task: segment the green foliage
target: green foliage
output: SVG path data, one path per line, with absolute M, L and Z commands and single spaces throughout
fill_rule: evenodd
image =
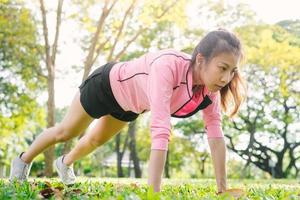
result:
M 248 64 L 253 64 L 261 66 L 265 70 L 271 70 L 275 67 L 284 68 L 288 68 L 289 71 L 300 71 L 300 46 L 295 44 L 294 40 L 299 40 L 299 37 L 295 36 L 284 29 L 278 26 L 270 25 L 253 25 L 251 26 L 241 27 L 236 29 L 244 45 Z
M 266 72 L 262 71 L 260 67 L 252 65 L 244 71 L 249 81 L 249 94 L 248 99 L 245 105 L 241 110 L 237 118 L 232 121 L 225 119 L 225 134 L 232 138 L 231 148 L 239 149 L 239 154 L 247 161 L 250 155 L 251 163 L 255 163 L 259 167 L 265 166 L 264 171 L 271 173 L 270 169 L 268 164 L 263 165 L 263 161 L 271 160 L 275 162 L 276 166 L 276 173 L 284 177 L 289 176 L 293 177 L 297 176 L 297 170 L 300 170 L 293 163 L 292 157 L 297 158 L 300 153 L 298 144 L 299 140 L 296 135 L 299 131 L 299 126 L 297 126 L 300 111 L 299 110 L 300 106 L 299 101 L 299 96 L 290 93 L 296 86 L 292 84 L 286 84 L 281 82 L 293 82 L 293 76 L 289 76 L 290 71 L 285 73 L 287 78 L 282 81 L 282 75 L 277 67 L 273 67 L 272 71 Z M 281 85 L 285 85 L 286 89 L 283 93 Z M 296 171 L 292 171 L 290 168 L 295 168 Z
M 276 24 L 282 27 L 288 31 L 288 32 L 296 34 L 299 38 L 300 36 L 300 20 L 284 20 L 279 22 Z
M 41 47 L 38 43 L 37 32 L 34 20 L 29 12 L 20 1 L 1 1 L 0 10 L 0 128 L 0 135 L 2 139 L 0 142 L 0 162 L 3 162 L 3 159 L 9 159 L 13 150 L 17 150 L 18 146 L 22 145 L 22 141 L 15 139 L 20 135 L 25 134 L 30 137 L 39 127 L 44 125 L 44 110 L 37 104 L 37 98 L 45 87 L 47 82 L 39 74 L 41 71 L 40 65 L 41 55 Z M 10 142 L 14 144 L 16 148 L 5 149 Z M 5 154 L 4 158 L 1 156 Z
M 158 200 L 163 199 L 167 200 L 176 199 L 192 200 L 201 199 L 214 200 L 212 199 L 227 200 L 234 199 L 227 195 L 216 195 L 216 189 L 214 181 L 205 179 L 199 180 L 195 179 L 175 180 L 163 180 L 166 182 L 162 187 L 162 191 L 158 193 L 154 193 L 153 188 L 146 186 L 146 180 L 140 179 L 104 179 L 100 180 L 96 179 L 84 179 L 80 179 L 78 183 L 70 187 L 64 186 L 55 179 L 36 179 L 20 184 L 16 182 L 12 184 L 8 183 L 7 180 L 0 180 L 0 199 L 39 199 L 43 198 L 52 199 L 109 199 L 126 200 L 130 199 L 139 200 Z M 274 200 L 299 199 L 300 192 L 298 189 L 299 183 L 294 181 L 286 180 L 277 181 L 272 184 L 264 180 L 260 181 L 244 181 L 232 181 L 231 187 L 237 187 L 245 189 L 246 194 L 240 198 L 241 200 L 256 199 Z
M 262 167 L 261 161 L 267 158 L 276 162 L 276 170 L 284 176 L 295 176 L 297 169 L 293 164 L 292 157 L 299 154 L 298 141 L 296 135 L 299 130 L 297 124 L 299 120 L 300 95 L 298 86 L 300 75 L 300 47 L 297 43 L 300 37 L 290 31 L 286 26 L 281 24 L 284 28 L 274 25 L 254 25 L 236 28 L 236 30 L 243 42 L 246 54 L 246 64 L 242 66 L 243 74 L 247 79 L 249 92 L 247 101 L 237 118 L 232 121 L 224 120 L 225 124 L 226 134 L 231 137 L 232 145 L 239 149 L 240 155 L 246 160 L 251 156 L 251 162 L 258 166 Z M 264 146 L 269 147 L 276 152 L 272 152 L 266 148 L 259 148 L 258 142 Z M 268 164 L 265 164 L 265 170 L 270 172 Z M 274 154 L 281 151 L 283 157 Z M 294 145 L 297 145 L 290 149 L 288 149 Z M 295 170 L 289 169 L 295 167 Z M 287 168 L 290 163 L 291 165 Z
M 229 29 L 233 29 L 233 28 L 256 23 L 256 15 L 254 11 L 247 4 L 240 1 L 235 4 L 231 4 L 224 1 L 218 1 L 206 0 L 204 1 L 198 1 L 194 2 L 196 8 L 198 8 L 194 10 L 197 12 L 197 23 L 200 27 L 204 29 L 208 29 L 222 27 Z
M 132 55 L 139 56 L 146 52 L 151 48 L 159 49 L 175 47 L 173 43 L 175 37 L 174 32 L 181 31 L 187 27 L 187 17 L 184 11 L 187 1 L 176 1 L 168 0 L 163 2 L 155 0 L 137 1 L 133 4 L 133 9 L 129 12 L 122 29 L 122 25 L 125 13 L 133 1 L 129 0 L 123 0 L 116 3 L 109 14 L 105 19 L 101 33 L 99 36 L 99 41 L 96 48 L 101 44 L 105 43 L 104 47 L 100 49 L 102 58 L 106 59 L 108 61 L 115 60 L 115 56 L 117 56 L 128 43 L 129 47 L 118 60 L 124 61 L 134 57 Z M 104 2 L 95 0 L 82 2 L 77 0 L 72 1 L 76 11 L 71 15 L 71 19 L 80 25 L 84 31 L 82 34 L 81 42 L 83 49 L 87 50 L 91 40 L 89 38 L 95 33 L 97 22 L 102 12 L 97 12 L 97 15 L 90 13 L 94 13 L 94 9 L 103 10 Z M 116 43 L 111 59 L 109 56 L 114 46 Z
M 136 139 L 137 150 L 139 159 L 144 162 L 147 162 L 149 158 L 151 149 L 151 134 L 149 128 L 149 118 L 145 118 L 148 117 L 145 115 L 138 118 Z M 144 124 L 142 124 L 142 123 L 144 119 Z
M 185 164 L 181 163 L 181 171 L 188 171 L 184 169 L 189 169 L 190 177 L 196 178 L 203 177 L 209 177 L 211 173 L 207 165 L 210 161 L 209 154 L 205 146 L 206 135 L 205 134 L 204 123 L 199 114 L 197 114 L 189 118 L 177 120 L 174 123 L 174 132 L 180 136 L 174 137 L 173 145 L 171 142 L 170 148 L 172 148 L 175 153 L 175 159 L 178 153 L 178 163 L 182 162 L 185 160 Z M 201 167 L 204 167 L 203 171 L 201 173 Z M 172 150 L 171 153 L 172 156 Z M 179 155 L 182 154 L 182 156 Z M 173 158 L 173 156 L 170 157 Z M 172 162 L 177 162 L 173 161 Z
M 200 117 L 200 115 L 198 114 L 194 116 L 189 118 L 179 120 L 175 123 L 174 128 L 182 132 L 184 135 L 192 137 L 193 136 L 196 134 L 200 134 L 203 135 L 204 133 L 204 124 L 203 120 L 199 119 Z

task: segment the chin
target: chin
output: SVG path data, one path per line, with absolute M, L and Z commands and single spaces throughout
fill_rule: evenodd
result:
M 214 92 L 212 93 L 220 91 L 220 89 L 218 89 L 214 87 L 215 88 L 208 88 L 209 93 L 210 92 Z
M 208 88 L 208 91 L 211 92 L 216 92 L 217 90 L 213 88 Z

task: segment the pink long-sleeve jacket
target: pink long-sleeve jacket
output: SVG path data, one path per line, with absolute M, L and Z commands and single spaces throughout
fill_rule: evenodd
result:
M 211 93 L 204 86 L 198 93 L 193 93 L 192 72 L 190 65 L 190 55 L 184 53 L 173 49 L 168 49 L 152 53 L 148 53 L 142 56 L 137 59 L 126 62 L 117 63 L 110 71 L 110 82 L 114 96 L 121 107 L 126 111 L 131 111 L 137 113 L 142 113 L 147 111 L 151 111 L 151 119 L 150 123 L 152 144 L 151 149 L 167 150 L 170 139 L 171 125 L 171 116 L 176 117 L 187 117 L 193 115 L 199 110 L 203 110 L 203 117 L 208 138 L 217 137 L 223 137 L 221 125 L 220 96 L 219 92 Z

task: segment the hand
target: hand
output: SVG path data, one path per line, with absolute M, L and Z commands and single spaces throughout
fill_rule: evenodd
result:
M 155 192 L 159 192 L 160 190 L 161 181 L 163 172 L 164 166 L 166 159 L 167 151 L 163 150 L 151 150 L 149 166 L 148 179 L 148 184 L 149 186 L 153 186 L 153 188 Z
M 222 192 L 219 192 L 216 194 L 221 195 L 228 195 L 234 197 L 234 199 L 237 199 L 244 195 L 245 195 L 245 193 L 243 189 L 241 189 L 235 188 L 237 189 L 228 189 Z

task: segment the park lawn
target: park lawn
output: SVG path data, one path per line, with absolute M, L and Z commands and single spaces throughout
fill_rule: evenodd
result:
M 107 178 L 78 178 L 76 184 L 71 187 L 64 186 L 57 178 L 48 179 L 36 178 L 32 178 L 27 182 L 20 184 L 16 182 L 12 184 L 6 179 L 0 179 L 0 199 L 43 199 L 47 198 L 52 199 L 102 199 L 133 200 L 158 199 L 171 200 L 175 199 L 194 200 L 203 199 L 207 200 L 216 199 L 234 199 L 227 196 L 217 196 L 215 183 L 213 179 L 164 179 L 161 193 L 155 193 L 147 187 L 147 179 Z M 246 195 L 239 199 L 249 200 L 247 199 L 261 200 L 300 200 L 300 182 L 296 180 L 228 180 L 229 188 L 241 188 L 245 190 Z

